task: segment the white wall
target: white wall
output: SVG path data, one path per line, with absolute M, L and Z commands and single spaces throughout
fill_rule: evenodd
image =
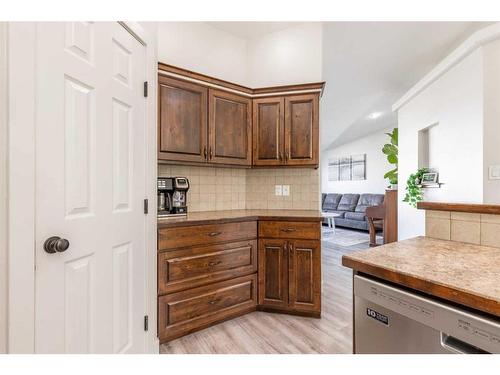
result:
M 267 86 L 314 82 L 322 81 L 322 25 L 318 23 L 305 23 L 248 40 L 248 79 L 251 87 L 263 87 Z
M 383 175 L 392 168 L 381 150 L 384 144 L 390 142 L 389 137 L 384 133 L 391 132 L 394 126 L 369 135 L 352 142 L 347 143 L 330 150 L 322 151 L 320 166 L 321 170 L 321 193 L 375 193 L 384 194 L 386 188 L 389 184 L 387 180 L 383 178 Z M 358 181 L 328 181 L 328 160 L 334 156 L 346 156 L 366 153 L 366 180 Z
M 484 183 L 483 190 L 483 203 L 500 204 L 500 180 L 489 180 L 489 166 L 494 165 L 500 165 L 500 151 L 499 147 L 500 143 L 500 39 L 483 46 L 484 54 L 484 126 L 483 173 L 483 179 Z
M 5 353 L 7 345 L 7 262 L 7 183 L 7 165 L 6 161 L 7 153 L 7 24 L 0 21 L 0 353 Z
M 197 72 L 251 87 L 261 87 L 321 81 L 322 49 L 322 23 L 304 23 L 281 30 L 251 38 L 245 38 L 239 37 L 203 22 L 160 22 L 158 29 L 158 57 L 159 61 Z
M 432 132 L 432 139 L 430 143 L 432 159 L 438 163 L 440 182 L 446 183 L 439 189 L 426 189 L 424 199 L 434 201 L 481 203 L 483 199 L 483 59 L 482 49 L 478 49 L 447 72 L 409 102 L 399 109 L 398 116 L 399 138 L 399 240 L 424 234 L 424 211 L 417 210 L 402 202 L 405 192 L 406 180 L 411 173 L 415 172 L 418 166 L 418 131 L 431 125 L 438 124 Z
M 158 22 L 158 60 L 162 62 L 243 85 L 248 85 L 247 74 L 247 41 L 203 22 Z

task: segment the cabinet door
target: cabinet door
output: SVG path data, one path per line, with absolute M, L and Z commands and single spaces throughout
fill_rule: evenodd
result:
M 210 89 L 209 92 L 209 162 L 214 163 L 237 165 L 251 165 L 252 134 L 251 129 L 252 125 L 251 121 L 252 113 L 251 111 L 252 103 L 251 99 L 222 91 Z
M 316 312 L 320 313 L 321 309 L 321 250 L 320 241 L 308 240 L 293 240 L 288 242 L 289 260 L 289 308 L 296 311 L 311 312 Z
M 318 114 L 319 108 L 319 98 L 318 94 L 290 96 L 285 98 L 285 160 L 287 165 L 318 165 L 319 129 L 319 118 Z
M 259 288 L 258 292 L 259 298 L 259 305 L 273 307 L 286 308 L 288 304 L 288 259 L 286 245 L 286 240 L 272 239 L 259 239 L 259 253 L 258 257 L 259 265 L 258 271 L 259 283 Z
M 284 98 L 263 98 L 261 99 L 254 99 L 253 104 L 253 164 L 258 166 L 275 165 L 281 165 L 284 159 Z
M 158 93 L 159 97 L 158 108 L 159 117 L 158 122 L 158 159 L 163 160 L 197 162 L 205 162 L 207 158 L 207 88 L 198 85 L 162 76 L 159 76 L 159 82 Z

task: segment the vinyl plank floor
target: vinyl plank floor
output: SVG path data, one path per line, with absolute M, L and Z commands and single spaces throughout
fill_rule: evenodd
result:
M 322 317 L 319 319 L 263 312 L 254 312 L 188 335 L 160 346 L 160 353 L 167 354 L 257 354 L 344 353 L 352 353 L 352 270 L 341 266 L 341 255 L 354 251 L 368 248 L 368 234 L 337 229 L 337 236 L 365 238 L 361 235 L 366 235 L 366 241 L 344 246 L 339 243 L 351 243 L 347 241 L 332 241 L 333 235 L 325 229 L 322 244 Z

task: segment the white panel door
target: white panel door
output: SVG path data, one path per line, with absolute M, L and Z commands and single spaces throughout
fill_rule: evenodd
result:
M 145 308 L 145 216 L 143 212 L 143 200 L 145 196 L 145 99 L 143 95 L 143 83 L 145 79 L 145 48 L 117 23 L 53 23 L 37 23 L 36 84 L 36 297 L 35 350 L 39 353 L 139 353 L 144 351 L 145 339 L 143 320 Z M 49 253 L 44 250 L 44 242 L 54 235 L 70 241 L 66 251 Z M 57 250 L 63 250 L 64 241 L 59 241 Z

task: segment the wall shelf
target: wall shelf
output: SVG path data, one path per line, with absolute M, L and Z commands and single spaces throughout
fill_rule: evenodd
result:
M 423 188 L 439 188 L 445 183 L 432 183 L 434 184 L 417 185 L 418 187 Z

